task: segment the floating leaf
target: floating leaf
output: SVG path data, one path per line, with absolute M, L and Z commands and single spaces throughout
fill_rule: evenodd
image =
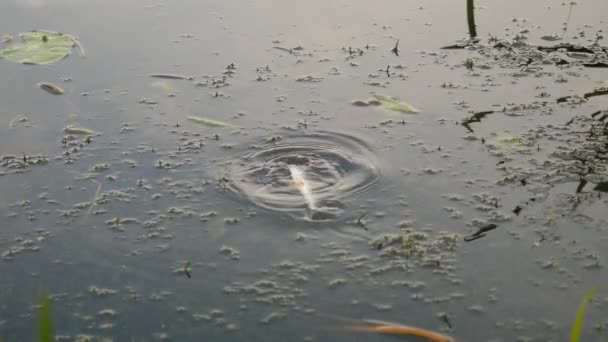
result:
M 596 186 L 594 188 L 595 191 L 606 192 L 608 192 L 608 181 L 604 182 L 603 182 L 596 184 Z
M 181 75 L 177 74 L 149 74 L 148 76 L 150 77 L 167 79 L 184 80 L 193 80 L 194 78 L 195 77 Z
M 404 113 L 417 113 L 419 112 L 416 108 L 409 104 L 405 102 L 399 100 L 393 97 L 380 95 L 375 95 L 375 98 L 387 109 L 393 111 Z
M 191 116 L 187 115 L 186 118 L 191 121 L 200 125 L 208 127 L 228 127 L 231 125 L 230 124 L 220 121 L 209 119 L 193 116 Z
M 149 85 L 155 88 L 157 88 L 167 93 L 173 93 L 177 92 L 172 82 L 168 80 L 160 80 L 153 82 Z
M 23 42 L 10 46 L 0 51 L 0 57 L 15 63 L 36 64 L 48 64 L 53 63 L 62 59 L 69 55 L 75 43 L 74 38 L 68 35 L 60 33 L 47 31 L 32 31 L 19 34 Z
M 583 325 L 583 321 L 587 305 L 591 300 L 594 296 L 597 290 L 595 287 L 588 291 L 580 304 L 574 324 L 571 331 L 571 342 L 579 342 L 580 335 Z
M 39 325 L 39 342 L 52 342 L 53 340 L 52 324 L 51 315 L 51 301 L 49 297 L 45 292 L 41 296 L 39 303 L 38 315 Z
M 487 143 L 488 146 L 494 149 L 509 150 L 522 150 L 526 146 L 524 141 L 522 138 L 503 132 L 504 133 L 499 133 L 496 137 Z
M 67 134 L 86 135 L 94 135 L 97 134 L 93 131 L 86 128 L 78 127 L 76 127 L 72 125 L 69 125 L 64 128 L 64 132 Z
M 41 82 L 37 84 L 40 88 L 54 95 L 60 95 L 64 94 L 64 90 L 61 88 L 51 83 L 47 82 Z

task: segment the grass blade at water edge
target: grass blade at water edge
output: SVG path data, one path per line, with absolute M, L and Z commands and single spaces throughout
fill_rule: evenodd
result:
M 583 321 L 587 305 L 591 300 L 594 296 L 598 288 L 594 287 L 588 291 L 580 304 L 575 321 L 572 327 L 571 333 L 571 337 L 570 342 L 579 342 L 580 335 L 583 325 Z
M 51 302 L 50 298 L 46 292 L 43 292 L 40 297 L 38 313 L 39 327 L 39 342 L 52 342 L 53 340 L 52 324 L 51 315 Z

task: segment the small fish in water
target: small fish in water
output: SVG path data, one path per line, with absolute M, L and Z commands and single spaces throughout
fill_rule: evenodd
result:
M 64 94 L 64 90 L 61 88 L 51 83 L 45 82 L 41 82 L 37 84 L 40 88 L 54 95 L 60 95 Z
M 302 171 L 300 168 L 294 165 L 288 165 L 293 182 L 295 186 L 300 192 L 304 198 L 310 210 L 314 210 L 315 206 L 312 194 L 312 191 L 309 184 L 306 180 Z

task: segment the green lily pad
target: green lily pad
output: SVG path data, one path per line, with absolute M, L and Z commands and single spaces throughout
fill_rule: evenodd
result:
M 60 33 L 47 31 L 32 31 L 19 34 L 22 42 L 7 47 L 0 51 L 0 57 L 15 63 L 34 64 L 49 64 L 61 60 L 71 53 L 72 48 L 76 44 L 72 36 Z
M 380 102 L 383 107 L 389 110 L 408 114 L 417 113 L 420 111 L 408 103 L 399 100 L 393 97 L 381 95 L 375 95 L 375 98 Z
M 200 125 L 207 127 L 230 127 L 231 125 L 227 123 L 220 121 L 209 119 L 193 116 L 187 115 L 186 118 L 191 121 Z

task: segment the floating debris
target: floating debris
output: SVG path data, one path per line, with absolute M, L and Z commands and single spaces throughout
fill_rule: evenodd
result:
M 359 107 L 376 106 L 377 106 L 381 105 L 381 102 L 377 100 L 373 99 L 373 100 L 366 101 L 360 100 L 356 100 L 352 102 L 352 105 Z
M 399 43 L 399 39 L 398 39 L 395 44 L 394 48 L 390 51 L 397 56 L 399 56 L 399 51 L 398 47 Z
M 219 250 L 219 253 L 224 255 L 230 259 L 233 260 L 240 260 L 240 253 L 237 249 L 224 245 L 222 245 Z
M 184 274 L 189 278 L 191 278 L 190 270 L 191 262 L 189 261 L 187 261 L 184 266 L 183 269 Z
M 141 104 L 154 105 L 158 104 L 158 102 L 150 98 L 146 97 L 142 97 L 137 100 L 137 103 Z
M 221 121 L 203 118 L 201 117 L 187 115 L 186 118 L 191 121 L 197 124 L 207 127 L 230 127 L 231 125 L 227 123 Z
M 311 83 L 320 82 L 324 79 L 321 77 L 316 77 L 309 75 L 307 76 L 305 76 L 297 78 L 296 81 L 298 82 Z
M 592 97 L 607 95 L 608 95 L 608 89 L 606 88 L 600 88 L 583 94 L 582 98 L 586 100 Z M 573 95 L 568 95 L 570 96 L 565 96 L 557 98 L 556 101 L 558 103 L 563 103 L 568 101 L 571 99 L 580 98 L 579 96 Z
M 41 82 L 37 84 L 40 88 L 54 95 L 60 95 L 64 94 L 64 90 L 61 88 L 51 83 L 45 82 Z
M 347 280 L 342 278 L 337 278 L 332 280 L 328 283 L 328 287 L 332 289 L 334 289 L 343 286 L 347 284 Z
M 15 129 L 17 125 L 17 123 L 23 123 L 24 126 L 29 126 L 28 121 L 29 123 L 29 119 L 27 117 L 20 115 L 17 116 L 10 120 L 9 125 L 9 129 Z
M 67 134 L 86 135 L 96 135 L 96 132 L 86 128 L 73 126 L 74 125 L 69 125 L 64 128 L 64 132 Z
M 177 74 L 148 74 L 149 77 L 166 79 L 181 80 L 194 80 L 194 77 L 190 76 L 186 76 Z
M 90 286 L 88 290 L 89 293 L 95 296 L 102 297 L 104 297 L 116 294 L 117 292 L 116 290 L 104 288 L 100 288 L 96 286 Z

